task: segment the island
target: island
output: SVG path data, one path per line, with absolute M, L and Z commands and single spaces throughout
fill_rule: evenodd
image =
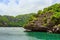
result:
M 24 29 L 25 27 L 26 31 L 31 31 L 35 32 L 33 31 L 38 32 L 47 32 L 56 33 L 60 33 L 60 3 L 57 3 L 53 5 L 45 8 L 43 10 L 39 10 L 35 16 L 34 15 L 35 19 L 34 18 L 31 22 L 30 20 L 25 26 L 24 24 Z

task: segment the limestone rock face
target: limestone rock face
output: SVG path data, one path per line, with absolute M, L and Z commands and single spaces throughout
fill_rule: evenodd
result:
M 50 22 L 50 16 L 54 13 L 48 12 L 48 13 L 42 14 L 39 16 L 38 16 L 37 20 L 34 20 L 27 24 L 24 28 L 29 30 L 34 31 L 47 32 L 49 30 L 50 30 L 47 26 L 51 25 L 49 24 Z M 50 25 L 47 25 L 48 24 Z
M 55 25 L 57 26 L 54 26 L 52 31 L 54 32 L 52 33 L 60 33 L 60 25 Z

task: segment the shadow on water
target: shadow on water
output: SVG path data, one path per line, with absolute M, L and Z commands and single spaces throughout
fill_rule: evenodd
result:
M 48 40 L 60 40 L 60 34 L 55 34 L 42 32 L 26 32 L 27 34 L 25 35 L 35 38 L 37 38 L 37 40 L 39 39 Z

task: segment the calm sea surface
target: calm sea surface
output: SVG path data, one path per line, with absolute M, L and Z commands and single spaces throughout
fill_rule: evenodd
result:
M 0 40 L 60 40 L 60 34 L 54 34 L 50 33 L 38 32 L 24 32 L 25 29 L 24 29 L 20 27 L 0 27 Z

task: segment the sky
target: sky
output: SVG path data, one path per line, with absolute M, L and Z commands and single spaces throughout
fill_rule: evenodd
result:
M 56 3 L 60 3 L 60 0 L 0 0 L 0 15 L 8 15 L 15 16 L 23 14 L 34 13 L 38 11 L 38 10 L 42 10 L 44 8 Z

